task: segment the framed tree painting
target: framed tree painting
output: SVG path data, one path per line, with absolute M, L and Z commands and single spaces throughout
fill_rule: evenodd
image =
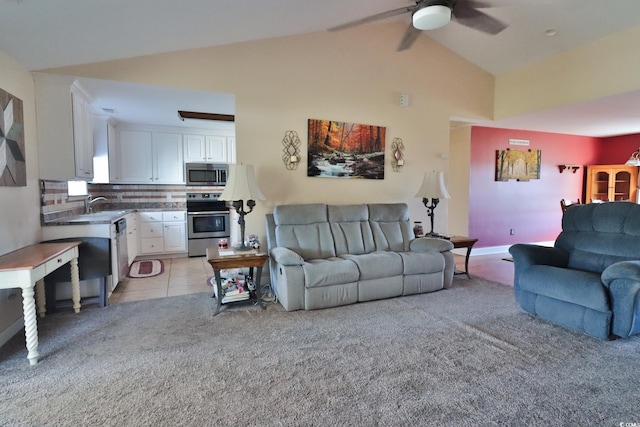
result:
M 0 89 L 0 107 L 2 108 L 0 118 L 0 186 L 26 186 L 26 173 L 25 150 L 24 134 L 23 105 L 22 101 L 4 90 Z
M 382 126 L 313 119 L 308 120 L 308 177 L 344 178 L 384 179 L 384 165 L 386 128 Z
M 511 179 L 515 179 L 519 181 L 528 181 L 531 179 L 540 179 L 541 154 L 541 150 L 533 150 L 523 151 L 516 149 L 508 149 L 504 150 L 496 150 L 496 162 L 495 181 L 507 181 Z

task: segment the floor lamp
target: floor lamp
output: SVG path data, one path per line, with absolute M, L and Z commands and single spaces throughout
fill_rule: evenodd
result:
M 234 250 L 243 251 L 253 249 L 245 244 L 245 221 L 244 216 L 251 213 L 256 204 L 254 200 L 266 200 L 257 183 L 252 165 L 229 165 L 229 170 L 227 179 L 227 183 L 223 192 L 220 196 L 218 200 L 228 201 L 238 214 L 238 222 L 241 232 L 241 239 L 239 244 L 234 246 Z M 245 210 L 245 204 L 248 209 L 249 210 Z
M 444 172 L 431 171 L 429 172 L 425 172 L 422 185 L 415 196 L 421 198 L 425 207 L 427 208 L 427 213 L 430 218 L 431 231 L 424 236 L 430 237 L 447 238 L 447 237 L 434 232 L 434 225 L 435 209 L 439 203 L 440 199 L 449 199 L 451 198 L 447 190 L 444 180 Z M 429 199 L 431 199 L 431 203 L 429 206 Z

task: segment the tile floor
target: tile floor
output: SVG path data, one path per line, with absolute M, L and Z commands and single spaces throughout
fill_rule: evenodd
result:
M 162 259 L 164 267 L 163 273 L 157 276 L 149 278 L 127 278 L 120 283 L 109 298 L 110 303 L 126 302 L 203 292 L 208 292 L 212 290 L 206 280 L 213 275 L 213 270 L 204 257 L 180 258 Z
M 127 278 L 119 284 L 110 297 L 110 303 L 125 302 L 202 292 L 211 292 L 211 287 L 207 285 L 207 278 L 213 276 L 213 270 L 204 257 L 196 257 L 188 258 L 181 258 L 163 259 L 164 267 L 164 272 L 160 275 L 150 278 L 135 279 Z M 469 268 L 471 275 L 480 277 L 509 285 L 513 284 L 514 267 L 512 262 L 502 260 L 510 256 L 507 252 L 502 254 L 480 255 L 470 257 Z M 464 269 L 464 257 L 456 255 L 455 260 L 459 269 Z M 465 276 L 461 276 L 453 280 L 464 280 Z

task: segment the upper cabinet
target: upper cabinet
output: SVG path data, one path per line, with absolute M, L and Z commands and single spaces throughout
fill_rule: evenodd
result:
M 230 136 L 218 135 L 192 134 L 184 134 L 184 162 L 191 162 L 226 163 L 235 163 L 235 138 Z
M 94 177 L 93 166 L 93 157 L 94 153 L 93 142 L 92 109 L 92 98 L 73 77 L 34 73 L 34 77 L 36 93 L 36 116 L 39 146 L 38 147 L 40 174 L 41 179 L 65 180 L 78 179 L 90 180 Z
M 638 167 L 622 165 L 596 165 L 587 167 L 587 176 L 585 202 L 628 201 L 637 202 L 638 171 Z
M 119 131 L 119 136 L 113 144 L 110 143 L 110 182 L 157 184 L 184 184 L 184 170 L 182 134 L 178 133 L 123 129 Z

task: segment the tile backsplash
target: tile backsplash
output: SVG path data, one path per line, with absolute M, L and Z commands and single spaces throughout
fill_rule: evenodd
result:
M 121 209 L 186 209 L 186 192 L 222 192 L 225 187 L 216 187 L 173 185 L 110 184 L 88 184 L 88 192 L 92 198 L 105 197 L 107 202 L 99 201 L 93 207 L 94 211 Z M 86 196 L 68 196 L 67 181 L 40 180 L 41 194 L 41 219 L 42 223 L 68 216 L 83 214 Z

